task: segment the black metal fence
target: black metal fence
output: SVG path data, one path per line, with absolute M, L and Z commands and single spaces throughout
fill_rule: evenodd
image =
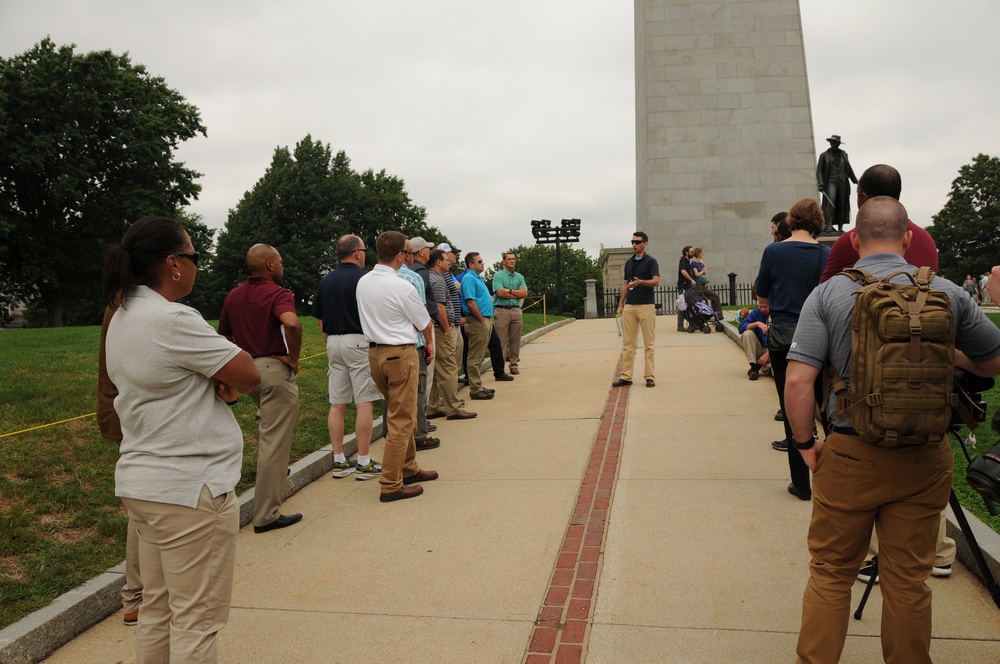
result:
M 756 303 L 752 296 L 752 283 L 735 283 L 735 275 L 731 275 L 728 285 L 722 285 L 710 284 L 709 287 L 718 294 L 723 306 L 754 306 Z M 676 303 L 678 292 L 675 284 L 653 290 L 657 314 L 676 314 L 677 310 Z M 600 317 L 614 317 L 621 292 L 620 290 L 606 290 L 597 292 L 598 313 Z

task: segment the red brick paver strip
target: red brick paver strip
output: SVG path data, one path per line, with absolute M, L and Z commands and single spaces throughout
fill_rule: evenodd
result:
M 543 604 L 540 608 L 522 664 L 579 664 L 584 661 L 602 560 L 604 539 L 619 461 L 630 387 L 611 389 L 594 443 L 589 463 L 579 491 L 577 501 L 570 519 Z

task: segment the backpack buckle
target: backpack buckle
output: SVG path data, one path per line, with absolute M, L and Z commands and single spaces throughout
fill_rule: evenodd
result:
M 882 406 L 883 400 L 881 393 L 873 393 L 866 395 L 865 400 L 866 404 L 871 407 Z

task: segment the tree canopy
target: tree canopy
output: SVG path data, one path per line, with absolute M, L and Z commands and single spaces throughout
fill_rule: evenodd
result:
M 953 181 L 948 201 L 939 213 L 933 217 L 933 223 L 927 229 L 934 239 L 939 251 L 939 266 L 942 274 L 959 285 L 968 273 L 978 277 L 1000 263 L 1000 158 L 979 154 L 968 164 L 961 167 L 957 178 Z
M 128 54 L 117 55 L 108 50 L 74 54 L 75 45 L 57 47 L 48 37 L 27 52 L 9 59 L 0 59 L 0 212 L 0 290 L 5 297 L 43 304 L 50 325 L 62 326 L 65 312 L 71 309 L 76 323 L 100 321 L 100 277 L 106 246 L 120 239 L 128 223 L 148 214 L 173 215 L 199 193 L 198 174 L 172 158 L 180 142 L 205 133 L 197 108 L 140 65 L 131 64 Z
M 360 235 L 369 249 L 369 264 L 373 263 L 375 239 L 383 230 L 397 230 L 409 236 L 439 236 L 438 232 L 425 224 L 426 210 L 412 203 L 401 178 L 370 170 L 359 174 L 351 169 L 350 161 L 343 150 L 334 154 L 330 146 L 307 135 L 291 151 L 286 147 L 276 148 L 270 165 L 261 178 L 230 212 L 226 226 L 220 235 L 212 275 L 207 281 L 217 303 L 214 310 L 201 309 L 206 316 L 217 314 L 226 292 L 246 277 L 245 255 L 250 246 L 259 242 L 273 245 L 283 255 L 284 285 L 293 291 L 300 312 L 308 312 L 323 275 L 337 265 L 336 242 L 340 236 L 350 233 Z
M 554 313 L 558 297 L 557 291 L 556 249 L 554 245 L 521 245 L 508 250 L 517 254 L 517 265 L 516 270 L 524 276 L 531 296 L 546 295 L 547 310 Z M 562 268 L 563 298 L 564 313 L 580 318 L 584 316 L 586 292 L 586 279 L 597 279 L 597 289 L 600 290 L 602 277 L 597 262 L 589 257 L 584 249 L 575 249 L 564 243 L 560 249 Z M 503 269 L 502 261 L 498 261 L 489 268 L 487 276 L 488 282 L 492 284 L 492 275 Z

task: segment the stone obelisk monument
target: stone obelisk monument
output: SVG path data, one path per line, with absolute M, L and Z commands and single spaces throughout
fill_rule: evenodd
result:
M 650 236 L 649 252 L 658 258 L 665 285 L 674 284 L 681 248 L 685 245 L 703 246 L 714 289 L 723 290 L 729 272 L 735 272 L 740 283 L 755 279 L 762 249 L 771 241 L 770 218 L 799 198 L 816 197 L 815 165 L 816 159 L 798 0 L 748 0 L 725 2 L 698 0 L 635 0 L 636 40 L 637 228 Z

